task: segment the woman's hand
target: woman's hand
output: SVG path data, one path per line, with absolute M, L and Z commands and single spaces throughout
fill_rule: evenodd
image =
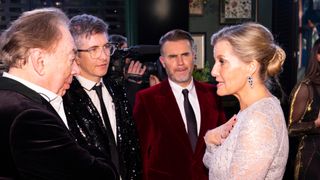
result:
M 210 144 L 221 145 L 228 136 L 233 128 L 236 122 L 236 115 L 233 116 L 233 117 L 229 119 L 226 123 L 218 127 L 208 131 L 205 136 L 204 138 L 205 142 Z

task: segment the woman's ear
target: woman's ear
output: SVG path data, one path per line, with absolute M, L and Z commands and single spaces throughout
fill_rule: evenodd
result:
M 259 63 L 255 60 L 251 61 L 249 64 L 249 68 L 248 68 L 250 76 L 251 75 L 252 75 L 256 72 L 258 64 Z
M 31 62 L 34 69 L 40 76 L 44 75 L 45 71 L 44 69 L 45 69 L 44 55 L 44 51 L 42 49 L 38 48 L 34 48 L 29 50 L 30 55 L 29 56 L 29 61 Z

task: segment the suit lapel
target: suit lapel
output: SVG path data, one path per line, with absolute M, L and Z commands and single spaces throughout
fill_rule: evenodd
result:
M 201 121 L 199 137 L 203 137 L 205 135 L 206 127 L 208 127 L 208 122 L 211 120 L 208 120 L 208 113 L 210 110 L 210 108 L 209 107 L 213 105 L 208 100 L 208 96 L 206 91 L 200 86 L 195 82 L 196 86 L 197 95 L 199 103 L 201 116 Z
M 31 89 L 17 81 L 14 80 L 6 77 L 1 77 L 0 80 L 0 89 L 14 91 L 25 96 L 26 97 L 38 103 L 43 104 L 42 102 L 44 99 L 37 93 Z
M 203 138 L 208 129 L 209 126 L 210 128 L 210 121 L 212 121 L 212 119 L 207 119 L 210 117 L 211 109 L 209 108 L 213 106 L 212 102 L 207 99 L 212 96 L 208 95 L 208 90 L 199 84 L 199 82 L 195 81 L 194 82 L 195 86 L 199 103 L 201 116 L 200 130 L 199 134 L 196 148 L 195 155 L 201 155 L 202 157 L 202 151 L 200 150 L 204 149 L 205 144 Z
M 86 93 L 84 89 L 81 85 L 79 81 L 74 77 L 70 89 L 71 92 L 73 92 L 73 96 L 75 101 L 77 102 L 77 106 L 74 108 L 77 108 L 77 112 L 82 112 L 82 115 L 84 115 L 93 122 L 99 123 L 97 124 L 101 127 L 103 127 L 104 126 L 102 122 L 103 120 L 99 113 L 88 94 Z M 104 128 L 101 129 L 104 131 Z
M 17 81 L 5 77 L 1 77 L 0 80 L 0 89 L 14 91 L 18 93 L 23 95 L 33 101 L 43 105 L 47 108 L 46 109 L 57 116 L 58 122 L 62 125 L 67 129 L 67 128 L 63 121 L 60 117 L 59 115 L 49 102 L 43 98 L 43 97 L 33 90 L 24 85 Z

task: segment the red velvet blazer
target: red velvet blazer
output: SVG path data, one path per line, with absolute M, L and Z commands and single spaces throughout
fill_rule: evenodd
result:
M 208 180 L 208 171 L 202 161 L 206 146 L 203 138 L 207 130 L 217 127 L 225 122 L 225 118 L 220 101 L 217 96 L 215 86 L 194 81 L 200 107 L 201 115 L 201 124 L 199 136 L 195 152 L 193 153 L 186 129 L 175 98 L 167 79 L 161 83 L 153 87 L 137 92 L 134 110 L 134 118 L 136 122 L 140 139 L 142 157 L 143 159 L 143 175 L 144 179 L 153 180 L 157 179 L 162 180 L 176 179 L 191 180 Z

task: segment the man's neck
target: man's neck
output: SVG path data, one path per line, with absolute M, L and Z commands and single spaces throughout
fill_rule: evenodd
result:
M 79 76 L 80 76 L 85 79 L 98 83 L 101 82 L 102 77 L 99 77 L 89 76 L 80 72 Z

